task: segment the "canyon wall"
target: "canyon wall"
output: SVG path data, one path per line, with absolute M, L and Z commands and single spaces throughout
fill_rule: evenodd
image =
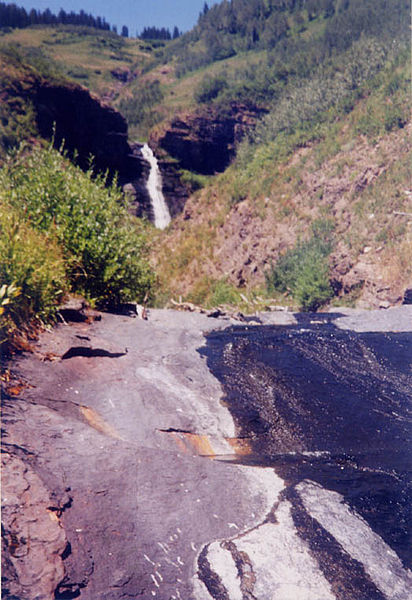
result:
M 223 172 L 235 155 L 237 145 L 244 136 L 246 132 L 251 130 L 258 119 L 265 113 L 265 109 L 249 104 L 233 102 L 224 107 L 210 106 L 205 109 L 200 109 L 194 113 L 179 116 L 175 118 L 160 131 L 151 135 L 150 144 L 158 153 L 163 150 L 176 160 L 180 168 L 207 175 L 212 175 L 217 172 Z
M 39 131 L 43 138 L 54 138 L 54 145 L 59 148 L 63 142 L 69 154 L 73 156 L 74 152 L 78 153 L 77 162 L 83 168 L 88 168 L 90 161 L 90 156 L 94 156 L 94 163 L 97 169 L 103 171 L 107 170 L 111 173 L 118 172 L 121 179 L 127 179 L 132 175 L 141 174 L 140 163 L 133 154 L 128 142 L 127 131 L 127 124 L 122 115 L 109 106 L 102 103 L 85 89 L 79 86 L 43 82 L 35 91 L 33 100 L 36 111 L 36 118 Z

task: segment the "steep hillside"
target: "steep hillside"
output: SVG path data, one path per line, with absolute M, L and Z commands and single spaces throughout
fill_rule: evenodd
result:
M 124 39 L 111 33 L 64 26 L 54 28 L 34 27 L 4 33 L 1 41 L 20 45 L 17 52 L 32 64 L 23 75 L 8 75 L 3 101 L 5 145 L 13 145 L 13 126 L 20 138 L 39 134 L 43 102 L 34 102 L 31 89 L 39 84 L 25 83 L 34 77 L 33 65 L 56 80 L 68 73 L 106 98 L 125 116 L 131 139 L 148 139 L 159 157 L 164 176 L 164 189 L 175 220 L 165 232 L 152 234 L 156 240 L 153 258 L 160 278 L 159 304 L 174 295 L 203 303 L 244 303 L 247 296 L 264 305 L 276 301 L 314 309 L 332 301 L 386 306 L 400 301 L 406 288 L 411 286 L 409 167 L 410 142 L 409 89 L 409 3 L 404 0 L 226 0 L 203 12 L 193 30 L 175 40 L 155 43 Z M 76 124 L 70 122 L 61 137 L 73 137 L 72 148 L 79 144 Z M 60 103 L 58 93 L 53 93 L 53 110 L 47 110 L 49 136 L 53 112 Z M 96 131 L 86 136 L 99 142 L 89 151 L 97 155 L 102 144 Z M 121 169 L 122 153 L 116 167 Z
M 401 301 L 404 291 L 412 282 L 412 245 L 411 235 L 412 201 L 410 158 L 411 143 L 409 113 L 409 56 L 406 52 L 363 86 L 361 96 L 344 111 L 326 111 L 322 120 L 312 122 L 312 127 L 283 133 L 270 142 L 244 144 L 234 165 L 189 199 L 183 213 L 165 236 L 159 240 L 155 261 L 165 286 L 175 297 L 180 295 L 199 303 L 236 299 L 234 288 L 243 288 L 251 299 L 257 295 L 274 296 L 265 289 L 265 279 L 280 256 L 296 247 L 297 239 L 309 239 L 312 226 L 326 221 L 332 232 L 333 242 L 328 256 L 329 278 L 336 300 L 367 306 L 387 306 Z M 286 299 L 280 292 L 273 294 L 283 302 L 298 305 L 289 288 Z
M 138 174 L 140 168 L 139 163 L 132 155 L 127 136 L 127 124 L 123 117 L 111 107 L 103 103 L 85 88 L 57 73 L 52 73 L 46 69 L 36 68 L 27 62 L 24 55 L 14 48 L 0 48 L 0 77 L 1 91 L 0 113 L 2 127 L 0 133 L 0 158 L 4 157 L 6 151 L 16 147 L 23 140 L 39 138 L 54 140 L 54 145 L 59 148 L 64 140 L 65 148 L 71 156 L 76 155 L 76 162 L 83 168 L 89 168 L 90 156 L 94 156 L 94 163 L 98 170 L 108 170 L 112 173 L 117 172 L 126 177 L 131 172 Z
M 144 224 L 127 213 L 124 196 L 116 185 L 109 185 L 115 174 L 127 182 L 139 176 L 141 165 L 128 143 L 126 121 L 117 111 L 102 102 L 85 88 L 61 76 L 38 70 L 27 63 L 22 55 L 14 49 L 0 50 L 0 268 L 0 354 L 6 341 L 18 347 L 26 342 L 25 338 L 56 317 L 57 307 L 66 292 L 78 292 L 95 305 L 114 304 L 127 300 L 143 299 L 155 281 L 146 260 L 146 234 Z M 61 150 L 64 141 L 65 158 L 51 146 Z
M 97 93 L 103 98 L 112 99 L 118 92 L 122 85 L 141 74 L 144 65 L 150 61 L 153 48 L 151 43 L 125 38 L 112 32 L 74 25 L 57 25 L 53 26 L 33 26 L 22 29 L 13 29 L 7 28 L 0 32 L 0 47 L 14 46 L 33 66 L 52 73 L 58 72 Z
M 119 97 L 116 102 L 127 118 L 133 134 L 145 136 L 154 124 L 172 119 L 181 111 L 204 109 L 212 104 L 221 108 L 234 101 L 252 103 L 261 107 L 272 107 L 300 81 L 312 78 L 321 65 L 325 71 L 336 71 L 339 57 L 361 38 L 377 38 L 384 44 L 408 37 L 409 3 L 404 0 L 361 0 L 313 0 L 224 0 L 201 16 L 197 24 L 190 32 L 154 51 L 152 61 L 142 75 L 120 90 Z

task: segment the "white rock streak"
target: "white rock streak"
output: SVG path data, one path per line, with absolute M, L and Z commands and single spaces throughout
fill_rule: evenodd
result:
M 409 600 L 412 596 L 412 575 L 410 571 L 403 568 L 401 561 L 393 550 L 373 531 L 362 517 L 351 510 L 343 501 L 343 497 L 335 492 L 327 490 L 315 483 L 306 481 L 298 485 L 297 489 L 306 509 L 339 543 L 351 556 L 362 564 L 376 586 L 392 600 Z
M 240 580 L 235 562 L 230 552 L 222 548 L 219 542 L 215 542 L 209 549 L 207 557 L 214 570 L 221 578 L 229 594 L 230 600 L 243 600 L 243 596 L 240 585 Z
M 150 366 L 139 366 L 136 370 L 136 376 L 140 381 L 145 380 L 171 401 L 173 405 L 178 406 L 185 415 L 193 419 L 195 430 L 200 431 L 208 436 L 211 446 L 216 454 L 228 454 L 234 451 L 225 438 L 233 438 L 236 434 L 233 418 L 227 408 L 223 407 L 215 397 L 204 397 L 194 385 L 185 385 L 176 375 L 171 367 L 154 364 Z
M 142 154 L 144 158 L 150 165 L 149 177 L 146 185 L 150 196 L 154 215 L 154 224 L 156 228 L 165 229 L 171 220 L 169 210 L 162 192 L 162 180 L 160 171 L 157 160 L 149 146 L 146 143 L 142 148 Z
M 277 524 L 267 523 L 235 541 L 238 550 L 246 553 L 252 562 L 256 581 L 253 591 L 254 596 L 260 600 L 324 600 L 336 600 L 328 582 L 324 577 L 317 563 L 310 553 L 306 543 L 297 534 L 290 511 L 290 505 L 289 501 L 283 501 L 276 512 Z

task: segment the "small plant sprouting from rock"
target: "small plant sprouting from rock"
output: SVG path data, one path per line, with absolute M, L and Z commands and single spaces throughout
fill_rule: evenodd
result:
M 267 288 L 269 292 L 277 291 L 290 293 L 294 299 L 304 311 L 314 311 L 327 302 L 333 297 L 333 291 L 329 279 L 329 266 L 328 261 L 332 248 L 333 242 L 332 238 L 333 228 L 331 220 L 316 220 L 312 226 L 312 236 L 307 240 L 298 240 L 293 248 L 289 249 L 277 262 L 266 275 Z

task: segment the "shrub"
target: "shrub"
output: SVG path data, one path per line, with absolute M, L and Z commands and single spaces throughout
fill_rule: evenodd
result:
M 92 169 L 85 174 L 70 163 L 50 146 L 46 149 L 36 148 L 28 155 L 21 151 L 14 162 L 8 163 L 0 173 L 0 181 L 3 197 L 24 218 L 28 219 L 31 227 L 58 241 L 65 259 L 66 272 L 71 289 L 83 294 L 96 305 L 106 306 L 129 300 L 141 300 L 153 285 L 153 274 L 145 258 L 147 250 L 147 238 L 144 224 L 129 215 L 123 204 L 123 196 L 114 184 L 106 188 L 106 177 L 99 176 L 93 180 Z
M 210 304 L 213 306 L 218 306 L 226 304 L 231 304 L 236 305 L 239 301 L 239 294 L 235 287 L 229 283 L 225 280 L 220 280 L 215 282 L 213 286 L 213 293 L 210 300 Z
M 192 192 L 199 190 L 206 186 L 209 180 L 208 176 L 181 169 L 180 174 L 180 178 L 183 183 L 187 184 Z
M 302 309 L 308 311 L 314 311 L 333 297 L 333 291 L 329 281 L 329 273 L 328 258 L 332 249 L 331 232 L 331 224 L 326 221 L 317 221 L 313 226 L 313 232 L 311 238 L 305 241 L 299 240 L 292 249 L 288 250 L 278 261 L 266 275 L 268 291 L 272 292 L 276 290 L 283 292 L 290 292 L 292 296 L 299 304 Z
M 200 83 L 194 93 L 195 99 L 198 103 L 206 103 L 218 97 L 221 92 L 228 87 L 227 81 L 227 77 L 222 74 L 213 77 L 206 75 Z
M 11 337 L 16 330 L 21 328 L 35 317 L 45 322 L 54 316 L 58 302 L 66 288 L 65 265 L 61 249 L 54 238 L 34 230 L 27 224 L 21 222 L 19 212 L 6 201 L 4 192 L 0 190 L 0 344 L 7 338 Z
M 238 290 L 225 279 L 217 280 L 207 276 L 205 276 L 199 280 L 192 289 L 187 298 L 190 301 L 196 304 L 212 308 L 224 305 L 238 305 L 240 298 Z

